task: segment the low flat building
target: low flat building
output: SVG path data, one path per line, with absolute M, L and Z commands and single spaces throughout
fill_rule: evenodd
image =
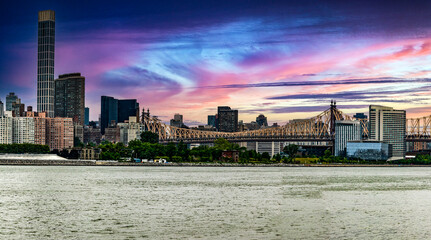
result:
M 351 141 L 347 142 L 346 155 L 350 158 L 356 158 L 369 161 L 383 160 L 385 161 L 389 159 L 392 155 L 392 150 L 391 145 L 380 141 L 373 141 L 367 140 L 369 141 Z
M 80 151 L 80 159 L 85 160 L 98 160 L 100 155 L 101 149 L 97 148 L 82 148 Z
M 283 151 L 282 147 L 283 143 L 279 142 L 241 142 L 240 145 L 242 147 L 246 147 L 248 151 L 249 150 L 254 150 L 259 153 L 262 154 L 265 152 L 267 152 L 270 156 L 274 156 L 274 155 L 279 153 Z

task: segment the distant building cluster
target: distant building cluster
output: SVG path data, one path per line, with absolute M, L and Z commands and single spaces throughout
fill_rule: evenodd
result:
M 49 146 L 51 150 L 69 148 L 73 147 L 74 141 L 74 135 L 73 131 L 74 125 L 71 118 L 52 118 L 46 117 L 46 113 L 37 113 L 30 111 L 25 112 L 26 116 L 13 117 L 12 111 L 6 111 L 4 116 L 0 116 L 0 144 L 25 143 L 29 143 L 47 145 Z

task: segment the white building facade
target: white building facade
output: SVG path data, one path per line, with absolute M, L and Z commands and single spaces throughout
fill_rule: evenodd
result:
M 346 154 L 346 150 L 347 142 L 350 141 L 356 141 L 361 140 L 361 134 L 362 136 L 360 122 L 358 121 L 353 121 L 343 120 L 341 121 L 335 121 L 335 136 L 334 155 L 337 156 L 345 156 Z
M 12 117 L 0 117 L 0 144 L 12 144 Z
M 34 118 L 30 117 L 15 117 L 13 118 L 12 119 L 12 143 L 30 143 L 34 144 L 35 142 L 35 125 Z

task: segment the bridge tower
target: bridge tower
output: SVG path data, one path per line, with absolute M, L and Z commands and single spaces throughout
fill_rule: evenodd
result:
M 335 129 L 336 113 L 337 111 L 336 102 L 335 100 L 331 100 L 330 111 L 330 132 L 331 138 L 334 138 L 335 136 Z

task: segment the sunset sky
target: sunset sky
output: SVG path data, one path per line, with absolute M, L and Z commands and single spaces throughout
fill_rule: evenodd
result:
M 249 122 L 264 113 L 270 122 L 286 123 L 290 119 L 311 117 L 328 108 L 331 99 L 336 99 L 340 110 L 348 114 L 363 112 L 368 115 L 368 104 L 384 105 L 407 110 L 408 117 L 431 115 L 431 1 L 214 1 L 102 1 L 98 3 L 78 1 L 2 1 L 0 11 L 0 98 L 4 103 L 7 92 L 15 92 L 26 105 L 36 106 L 37 11 L 51 9 L 56 11 L 56 36 L 55 75 L 80 71 L 86 78 L 86 104 L 90 109 L 92 120 L 97 120 L 100 110 L 100 95 L 106 95 L 118 98 L 137 98 L 141 107 L 150 108 L 151 113 L 167 121 L 176 113 L 182 113 L 187 124 L 194 125 L 206 122 L 207 115 L 216 113 L 216 106 L 227 105 L 239 110 L 239 119 Z

